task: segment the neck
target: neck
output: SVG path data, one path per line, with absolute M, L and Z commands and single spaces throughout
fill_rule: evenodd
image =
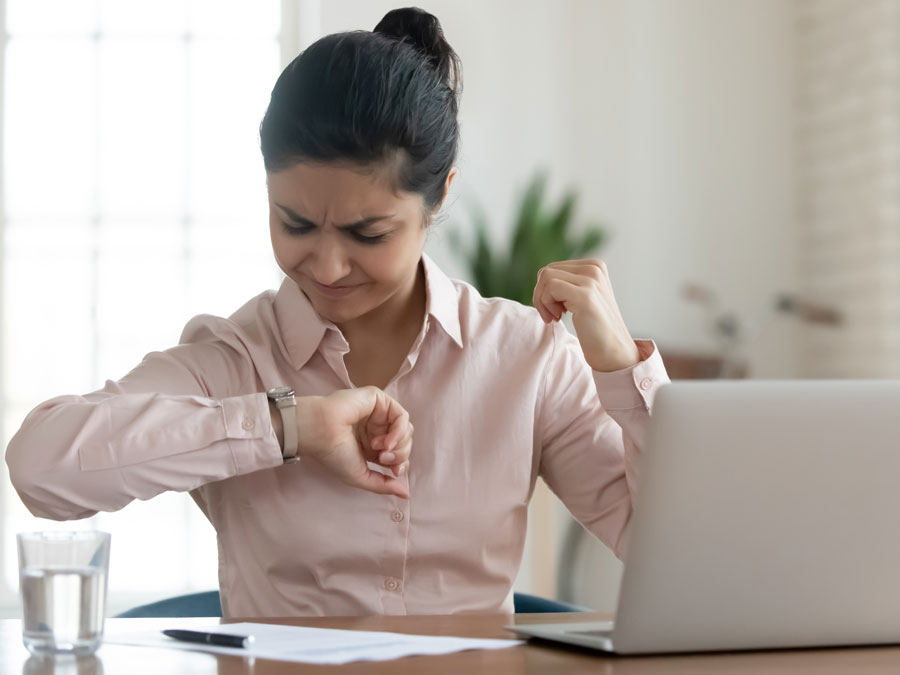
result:
M 426 303 L 426 290 L 423 263 L 420 261 L 408 282 L 384 303 L 372 311 L 351 321 L 345 322 L 338 326 L 351 348 L 380 343 L 395 340 L 409 332 L 417 333 L 424 319 Z

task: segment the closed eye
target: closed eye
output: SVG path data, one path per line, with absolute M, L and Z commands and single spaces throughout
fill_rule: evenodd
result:
M 301 235 L 306 234 L 316 229 L 314 226 L 301 225 L 297 225 L 289 224 L 283 221 L 281 221 L 282 226 L 285 232 L 291 235 Z
M 372 235 L 366 235 L 354 230 L 345 230 L 351 237 L 361 243 L 371 245 L 381 242 L 387 235 L 387 233 Z
M 384 240 L 389 233 L 384 233 L 369 235 L 365 235 L 355 229 L 348 228 L 341 230 L 345 235 L 360 243 L 368 245 L 374 245 Z M 282 221 L 281 222 L 283 229 L 286 233 L 292 236 L 300 236 L 308 234 L 317 229 L 315 225 L 299 224 L 292 224 Z

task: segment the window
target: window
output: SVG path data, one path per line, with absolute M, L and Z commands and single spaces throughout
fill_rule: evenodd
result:
M 146 353 L 176 344 L 183 324 L 196 313 L 230 314 L 248 299 L 281 281 L 268 244 L 265 178 L 258 148 L 258 126 L 280 67 L 282 4 L 279 0 L 246 0 L 224 3 L 211 0 L 8 0 L 0 5 L 0 22 L 5 16 L 0 133 L 2 155 L 2 363 L 4 447 L 30 408 L 53 395 L 89 392 L 125 374 Z M 32 529 L 97 527 L 113 532 L 110 574 L 110 612 L 165 595 L 216 586 L 216 534 L 186 494 L 169 494 L 82 522 L 58 524 L 31 517 L 6 479 L 0 497 L 0 605 L 14 606 L 18 590 L 15 532 Z

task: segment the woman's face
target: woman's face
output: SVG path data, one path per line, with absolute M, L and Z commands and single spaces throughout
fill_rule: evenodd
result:
M 423 198 L 420 194 L 394 191 L 384 173 L 343 164 L 298 163 L 288 169 L 267 173 L 271 236 L 275 257 L 280 267 L 304 292 L 320 316 L 338 325 L 361 317 L 391 301 L 402 302 L 412 290 L 424 244 L 426 220 Z

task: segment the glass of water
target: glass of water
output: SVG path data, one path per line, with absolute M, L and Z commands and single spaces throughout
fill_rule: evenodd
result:
M 23 606 L 23 638 L 26 649 L 35 654 L 60 653 L 91 654 L 100 646 L 103 631 L 110 543 L 110 534 L 97 531 L 81 531 L 75 532 L 51 531 L 18 534 L 19 575 Z

